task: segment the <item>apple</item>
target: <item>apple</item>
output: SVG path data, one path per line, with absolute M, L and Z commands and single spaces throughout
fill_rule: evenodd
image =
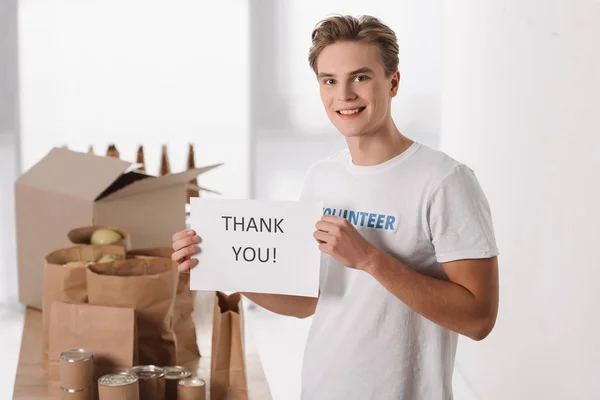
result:
M 88 266 L 88 265 L 92 263 L 89 261 L 70 261 L 63 265 L 66 267 L 74 268 L 78 268 L 82 267 L 84 268 Z
M 91 245 L 106 245 L 115 243 L 124 238 L 122 236 L 119 232 L 110 229 L 102 228 L 94 231 L 91 236 L 90 241 Z
M 107 263 L 112 262 L 121 258 L 119 255 L 113 254 L 105 254 L 96 262 L 99 263 Z

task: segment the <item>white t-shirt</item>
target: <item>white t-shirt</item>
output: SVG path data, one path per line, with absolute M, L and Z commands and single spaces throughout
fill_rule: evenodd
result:
M 461 259 L 493 257 L 498 254 L 489 205 L 472 170 L 441 152 L 416 142 L 410 148 L 394 158 L 376 166 L 356 166 L 347 149 L 313 165 L 308 173 L 301 198 L 323 200 L 325 213 L 344 217 L 352 222 L 361 234 L 373 244 L 421 273 L 442 279 L 448 279 L 440 263 Z M 334 258 L 322 253 L 320 283 L 320 296 L 305 349 L 302 377 L 302 400 L 452 400 L 452 375 L 458 334 L 436 324 L 416 313 L 386 289 L 368 273 L 342 266 Z

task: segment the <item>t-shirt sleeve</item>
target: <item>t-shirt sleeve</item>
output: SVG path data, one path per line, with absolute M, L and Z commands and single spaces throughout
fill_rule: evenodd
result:
M 487 199 L 473 171 L 464 164 L 458 164 L 440 183 L 431 194 L 427 212 L 430 235 L 435 250 L 437 261 L 441 263 L 464 259 L 471 259 L 488 258 L 498 255 L 490 207 Z

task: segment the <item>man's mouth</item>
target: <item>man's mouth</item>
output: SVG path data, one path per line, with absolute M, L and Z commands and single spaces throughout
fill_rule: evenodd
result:
M 341 115 L 348 116 L 354 115 L 359 113 L 366 109 L 366 107 L 357 107 L 359 108 L 351 109 L 337 110 L 336 112 Z

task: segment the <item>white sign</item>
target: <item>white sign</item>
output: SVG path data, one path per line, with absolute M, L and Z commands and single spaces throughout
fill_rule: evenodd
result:
M 271 201 L 192 198 L 190 215 L 191 227 L 202 239 L 199 253 L 195 256 L 199 261 L 197 266 L 191 270 L 190 290 L 197 290 L 235 292 L 250 292 L 295 295 L 313 297 L 318 297 L 320 262 L 321 253 L 313 236 L 316 224 L 322 216 L 322 204 L 318 202 L 294 201 Z

